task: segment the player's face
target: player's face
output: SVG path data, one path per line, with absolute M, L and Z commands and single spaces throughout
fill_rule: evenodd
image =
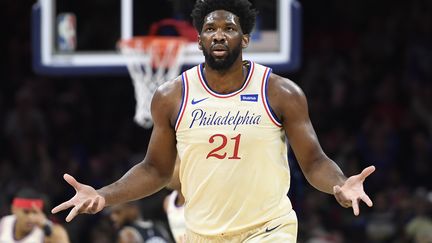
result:
M 31 231 L 36 226 L 37 220 L 37 212 L 33 209 L 26 209 L 13 207 L 13 209 L 12 210 L 17 219 L 16 224 L 16 228 L 21 231 L 27 233 Z
M 216 70 L 226 70 L 239 58 L 241 58 L 240 54 L 243 48 L 247 47 L 249 36 L 243 34 L 238 17 L 232 13 L 224 10 L 218 10 L 210 13 L 204 18 L 204 24 L 199 37 L 199 47 L 203 52 L 207 65 Z

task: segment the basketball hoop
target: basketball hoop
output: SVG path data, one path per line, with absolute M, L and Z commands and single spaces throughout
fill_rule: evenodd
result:
M 139 36 L 128 39 L 124 39 L 119 41 L 119 48 L 121 52 L 126 59 L 127 67 L 133 82 L 135 92 L 136 106 L 134 119 L 137 123 L 145 128 L 150 128 L 153 124 L 150 109 L 151 100 L 156 89 L 163 83 L 174 78 L 180 74 L 181 63 L 183 63 L 185 46 L 187 42 L 185 38 L 176 36 Z

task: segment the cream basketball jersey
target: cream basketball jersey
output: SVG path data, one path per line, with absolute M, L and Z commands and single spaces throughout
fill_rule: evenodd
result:
M 39 228 L 35 226 L 33 229 L 27 236 L 20 240 L 15 240 L 14 233 L 16 218 L 14 215 L 9 215 L 4 217 L 3 217 L 0 222 L 0 243 L 43 243 L 44 241 L 44 235 L 43 231 Z
M 185 210 L 185 219 L 187 227 L 194 232 L 205 235 L 216 235 L 224 233 L 240 231 L 289 213 L 293 209 L 287 195 L 290 184 L 290 177 L 287 156 L 287 147 L 285 141 L 285 135 L 281 125 L 268 103 L 266 95 L 267 82 L 271 73 L 271 69 L 252 62 L 245 62 L 249 67 L 248 75 L 242 87 L 237 91 L 227 94 L 217 93 L 210 89 L 203 75 L 203 64 L 188 70 L 182 74 L 183 84 L 183 100 L 176 123 L 177 148 L 181 162 L 180 167 L 180 178 L 182 186 L 182 191 L 186 199 Z

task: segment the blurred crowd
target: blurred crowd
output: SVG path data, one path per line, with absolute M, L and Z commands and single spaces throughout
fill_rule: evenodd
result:
M 373 164 L 378 169 L 366 182 L 365 187 L 375 204 L 370 209 L 362 205 L 360 216 L 355 217 L 351 210 L 340 207 L 332 196 L 316 191 L 305 180 L 291 154 L 292 184 L 290 195 L 299 218 L 299 242 L 308 243 L 377 242 L 414 243 L 432 243 L 432 108 L 432 2 L 428 0 L 397 1 L 353 1 L 331 0 L 327 1 L 300 1 L 303 7 L 302 63 L 300 69 L 292 73 L 278 73 L 300 84 L 308 98 L 311 118 L 325 152 L 339 164 L 347 175 L 358 174 L 360 169 Z M 98 188 L 115 180 L 144 156 L 150 132 L 133 123 L 135 104 L 130 77 L 96 76 L 49 77 L 35 75 L 31 67 L 30 15 L 33 2 L 5 0 L 0 3 L 2 24 L 14 19 L 14 27 L 0 40 L 2 57 L 0 91 L 0 216 L 8 214 L 10 201 L 17 189 L 24 186 L 30 186 L 49 195 L 52 206 L 67 199 L 75 192 L 61 179 L 64 172 L 70 173 L 80 181 Z M 65 214 L 53 215 L 52 219 L 65 225 L 73 242 L 109 243 L 113 241 L 112 228 L 107 212 L 92 216 L 81 215 L 71 223 L 64 223 Z M 166 221 L 161 201 L 170 192 L 164 190 L 141 201 L 142 213 L 145 218 Z

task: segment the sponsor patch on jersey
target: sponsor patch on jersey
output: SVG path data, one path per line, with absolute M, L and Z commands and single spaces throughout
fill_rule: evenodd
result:
M 242 101 L 257 102 L 258 100 L 258 94 L 244 94 L 246 95 L 242 95 L 240 96 L 241 100 Z

